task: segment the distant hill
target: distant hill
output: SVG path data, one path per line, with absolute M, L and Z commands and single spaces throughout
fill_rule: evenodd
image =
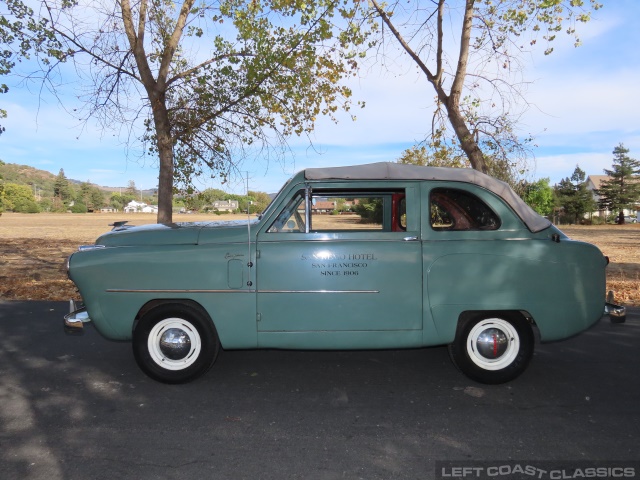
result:
M 54 186 L 57 175 L 50 172 L 25 165 L 5 163 L 0 160 L 0 174 L 6 183 L 13 183 L 21 185 L 30 185 L 34 190 L 34 194 L 38 197 L 53 197 Z M 89 183 L 105 192 L 106 199 L 110 197 L 112 193 L 125 191 L 127 187 L 123 186 L 119 187 L 105 186 Z M 156 189 L 146 189 L 141 192 L 143 197 L 153 197 L 156 193 Z M 67 178 L 70 183 L 79 186 L 83 181 Z M 269 196 L 273 199 L 278 193 L 270 193 Z
M 0 176 L 1 174 L 5 183 L 13 183 L 21 185 L 34 185 L 34 190 L 36 189 L 42 192 L 42 196 L 53 197 L 53 188 L 56 176 L 48 171 L 41 170 L 28 166 L 1 162 L 0 165 Z
M 57 175 L 50 172 L 25 165 L 6 163 L 0 161 L 0 174 L 6 183 L 13 183 L 21 185 L 31 185 L 40 197 L 53 197 L 54 185 Z M 124 187 L 106 187 L 90 183 L 104 192 L 116 192 L 127 189 Z M 80 185 L 83 181 L 68 178 L 69 182 L 76 185 Z M 142 193 L 145 197 L 153 194 L 153 190 L 143 190 Z

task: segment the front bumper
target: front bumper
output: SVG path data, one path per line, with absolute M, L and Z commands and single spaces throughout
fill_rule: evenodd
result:
M 66 334 L 73 335 L 82 335 L 84 332 L 84 323 L 87 323 L 91 321 L 85 306 L 79 307 L 74 300 L 70 300 L 70 313 L 64 316 L 64 330 Z

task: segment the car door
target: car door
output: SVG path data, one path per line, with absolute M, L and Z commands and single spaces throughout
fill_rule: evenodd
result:
M 296 347 L 296 337 L 312 342 L 303 347 L 336 348 L 402 346 L 408 341 L 419 341 L 422 327 L 422 260 L 419 223 L 420 218 L 417 186 L 412 184 L 388 184 L 370 182 L 357 184 L 330 184 L 299 186 L 264 225 L 258 234 L 257 287 L 258 333 L 260 346 Z M 340 336 L 326 334 L 331 332 L 343 332 Z M 321 337 L 330 341 L 330 345 L 323 343 Z

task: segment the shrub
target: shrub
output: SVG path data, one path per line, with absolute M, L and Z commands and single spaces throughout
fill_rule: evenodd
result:
M 73 206 L 70 207 L 70 211 L 73 213 L 87 213 L 87 206 L 84 204 L 79 202 L 75 202 Z

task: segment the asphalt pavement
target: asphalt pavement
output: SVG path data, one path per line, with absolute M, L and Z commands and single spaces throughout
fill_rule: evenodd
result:
M 0 300 L 0 479 L 26 479 L 396 479 L 450 477 L 453 470 L 438 470 L 441 460 L 469 466 L 482 461 L 501 465 L 515 461 L 533 463 L 601 461 L 608 465 L 640 460 L 640 309 L 630 309 L 626 324 L 613 324 L 605 317 L 588 331 L 566 341 L 536 345 L 536 353 L 527 371 L 512 383 L 496 386 L 481 385 L 468 380 L 452 366 L 445 347 L 410 350 L 343 352 L 255 351 L 223 351 L 213 369 L 201 379 L 186 385 L 169 386 L 149 380 L 135 365 L 130 344 L 106 341 L 90 325 L 82 337 L 65 336 L 61 320 L 68 307 L 64 302 L 17 302 Z

